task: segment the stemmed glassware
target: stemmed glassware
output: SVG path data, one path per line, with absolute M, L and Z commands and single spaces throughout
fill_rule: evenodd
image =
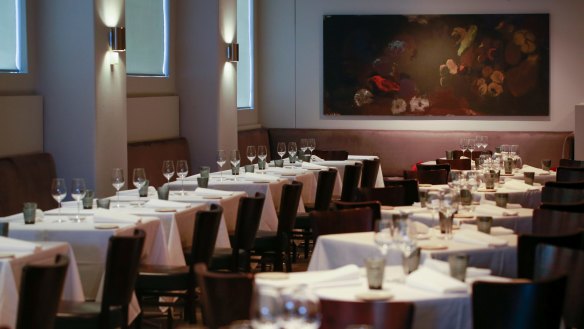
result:
M 308 139 L 307 140 L 308 149 L 309 149 L 311 156 L 312 154 L 312 153 L 316 147 L 316 143 L 314 138 L 310 138 Z
M 281 159 L 283 159 L 283 157 L 286 153 L 286 144 L 283 142 L 279 142 L 277 145 L 277 152 L 280 156 Z
M 189 169 L 188 166 L 187 160 L 179 160 L 177 161 L 176 170 L 177 175 L 181 180 L 181 195 L 185 195 L 184 186 L 184 180 L 188 174 Z
M 470 155 L 471 163 L 473 158 L 472 156 L 475 149 L 475 139 L 473 138 L 468 138 L 467 143 L 467 148 L 470 152 Z
M 216 161 L 219 167 L 220 175 L 220 181 L 223 181 L 222 176 L 222 168 L 226 162 L 226 155 L 224 150 L 218 150 L 217 152 Z
M 436 213 L 440 208 L 440 204 L 441 202 L 439 193 L 434 191 L 428 191 L 426 202 L 426 206 L 429 211 L 430 209 L 430 211 L 432 215 L 432 220 L 434 223 L 435 219 Z
M 86 187 L 85 182 L 83 178 L 75 178 L 72 180 L 71 191 L 71 195 L 73 199 L 77 201 L 77 215 L 71 219 L 73 220 L 71 221 L 77 222 L 81 222 L 84 218 L 85 217 L 81 217 L 80 213 L 81 201 L 85 195 L 86 193 Z
M 288 153 L 290 158 L 294 158 L 297 152 L 297 146 L 296 142 L 289 142 L 288 145 Z
M 444 225 L 450 227 L 444 231 L 444 239 L 450 240 L 452 237 L 452 225 L 453 217 L 458 211 L 460 203 L 460 195 L 456 190 L 445 191 L 440 207 L 440 211 L 442 217 L 443 216 L 448 223 Z
M 263 162 L 265 162 L 267 157 L 267 151 L 266 146 L 262 145 L 259 145 L 258 148 L 258 159 Z
M 375 243 L 379 249 L 384 258 L 386 257 L 387 253 L 393 242 L 393 237 L 394 233 L 393 228 L 393 223 L 391 219 L 381 219 L 376 222 L 375 232 L 374 239 Z
M 63 222 L 66 220 L 61 217 L 61 204 L 62 200 L 66 197 L 67 193 L 67 188 L 66 184 L 65 179 L 61 178 L 54 178 L 52 181 L 51 190 L 51 194 L 54 199 L 58 202 L 59 209 L 58 210 L 59 217 L 56 222 Z
M 308 148 L 308 139 L 304 138 L 300 140 L 300 148 L 304 155 L 305 153 L 306 155 Z
M 112 184 L 113 186 L 116 190 L 117 203 L 116 207 L 120 208 L 119 191 L 123 186 L 124 186 L 125 182 L 123 171 L 123 169 L 119 168 L 114 168 L 112 172 Z
M 466 138 L 461 138 L 459 141 L 459 146 L 462 152 L 462 154 L 463 156 L 468 149 L 468 139 Z
M 164 160 L 163 163 L 162 170 L 163 176 L 167 179 L 167 183 L 169 183 L 171 178 L 173 177 L 175 173 L 175 169 L 174 162 L 171 160 Z
M 250 161 L 250 165 L 253 164 L 254 159 L 255 159 L 257 154 L 255 146 L 247 146 L 247 150 L 246 155 L 249 161 Z
M 235 149 L 237 150 L 232 150 L 230 156 L 230 161 L 232 168 L 234 168 L 233 170 L 237 171 L 239 168 L 241 159 L 239 150 Z M 237 180 L 237 177 L 234 179 Z
M 269 286 L 263 286 L 255 285 L 253 295 L 251 306 L 251 322 L 253 328 L 279 328 L 278 322 L 281 320 L 283 308 L 280 288 Z
M 133 171 L 133 185 L 137 188 L 138 192 L 138 202 L 140 207 L 141 205 L 141 199 L 139 191 L 146 183 L 146 173 L 144 168 L 134 168 Z

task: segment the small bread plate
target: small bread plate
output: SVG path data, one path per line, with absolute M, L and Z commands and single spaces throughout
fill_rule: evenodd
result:
M 203 196 L 203 199 L 221 199 L 224 197 L 220 196 Z
M 14 254 L 8 253 L 0 253 L 0 259 L 13 258 L 14 258 Z
M 443 250 L 448 249 L 448 246 L 445 244 L 438 242 L 427 242 L 425 243 L 420 243 L 418 246 L 423 250 Z
M 96 224 L 94 227 L 97 229 L 116 229 L 120 227 L 116 224 Z
M 387 300 L 392 299 L 393 295 L 390 291 L 386 290 L 367 290 L 369 291 L 361 292 L 356 294 L 355 297 L 356 298 L 363 301 L 374 301 Z
M 284 280 L 289 278 L 289 274 L 288 273 L 280 272 L 261 272 L 256 274 L 255 273 L 255 278 L 269 280 Z
M 155 211 L 158 212 L 176 212 L 177 210 L 173 208 L 156 208 Z
M 270 181 L 256 180 L 257 181 L 252 181 L 252 183 L 270 183 Z

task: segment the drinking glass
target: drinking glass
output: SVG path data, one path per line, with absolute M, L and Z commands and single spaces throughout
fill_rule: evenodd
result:
M 475 149 L 476 144 L 476 140 L 473 138 L 468 138 L 467 144 L 467 148 L 470 152 L 470 157 L 472 162 L 472 158 L 473 152 Z
M 381 219 L 376 222 L 375 232 L 374 239 L 375 243 L 384 257 L 386 256 L 388 251 L 392 244 L 393 240 L 393 224 L 391 219 Z
M 188 174 L 189 169 L 188 166 L 187 160 L 179 160 L 177 161 L 176 170 L 177 175 L 181 180 L 181 195 L 185 195 L 184 186 L 184 180 Z
M 434 191 L 428 191 L 427 195 L 426 204 L 426 208 L 431 211 L 432 217 L 432 221 L 434 222 L 435 221 L 436 213 L 440 208 L 440 203 L 441 203 L 440 199 L 440 195 L 438 192 Z
M 468 139 L 466 138 L 461 138 L 459 141 L 459 146 L 462 152 L 462 154 L 463 156 L 467 149 L 468 151 L 468 143 L 467 145 Z
M 84 218 L 85 217 L 81 217 L 80 213 L 81 201 L 85 195 L 86 191 L 86 187 L 85 182 L 83 178 L 75 178 L 72 180 L 71 191 L 71 195 L 73 199 L 77 201 L 77 214 L 75 217 L 71 218 L 72 221 L 77 222 L 81 222 Z
M 300 148 L 305 155 L 308 148 L 308 139 L 304 138 L 300 140 Z
M 139 191 L 146 183 L 146 173 L 144 168 L 134 168 L 133 171 L 133 185 L 137 188 L 138 192 L 138 203 L 140 207 L 141 205 L 141 197 Z
M 460 202 L 460 194 L 453 190 L 451 190 L 444 193 L 440 208 L 440 214 L 443 219 L 448 221 L 450 225 L 448 229 L 444 233 L 443 238 L 448 240 L 452 238 L 452 220 L 454 215 L 458 210 Z
M 312 153 L 316 147 L 316 143 L 314 138 L 310 138 L 307 140 L 308 146 L 309 151 L 310 149 L 310 153 L 312 156 Z
M 279 328 L 278 323 L 282 316 L 282 312 L 283 308 L 280 288 L 273 287 L 267 285 L 263 286 L 255 285 L 250 309 L 252 326 L 255 328 Z
M 117 203 L 116 207 L 120 208 L 119 191 L 123 186 L 124 186 L 125 182 L 123 171 L 123 169 L 119 168 L 114 168 L 112 172 L 112 184 L 113 186 L 116 190 Z
M 232 169 L 232 173 L 234 172 L 238 172 L 236 173 L 239 174 L 238 169 L 239 171 L 240 161 L 240 154 L 239 150 L 232 150 L 230 156 L 230 161 Z M 236 182 L 237 181 L 237 177 L 235 177 Z
M 290 162 L 291 164 L 294 160 L 293 159 L 297 152 L 297 146 L 296 142 L 289 142 L 288 145 L 288 153 L 290 158 Z
M 267 155 L 267 151 L 266 146 L 262 145 L 259 145 L 258 148 L 258 159 L 261 161 L 266 161 Z
M 318 329 L 320 327 L 321 319 L 320 303 L 318 298 L 307 285 L 301 285 L 295 289 L 293 293 L 293 301 L 296 309 L 295 316 L 296 320 L 291 324 L 295 324 L 299 322 L 299 326 L 293 327 L 293 326 L 289 328 Z M 288 328 L 290 327 L 284 325 L 280 328 Z
M 61 204 L 62 200 L 66 197 L 67 193 L 67 188 L 66 184 L 65 179 L 61 178 L 54 178 L 52 181 L 51 190 L 51 194 L 54 199 L 58 202 L 58 212 L 59 216 L 57 220 L 57 222 L 63 222 L 66 220 L 61 217 Z
M 253 164 L 253 160 L 255 159 L 257 154 L 255 146 L 247 146 L 247 150 L 246 155 L 251 164 Z
M 163 176 L 167 179 L 167 183 L 169 183 L 171 178 L 174 176 L 175 172 L 174 162 L 171 160 L 164 160 L 163 163 L 162 170 Z
M 277 145 L 277 152 L 280 156 L 281 159 L 283 159 L 283 157 L 286 153 L 286 144 L 283 142 L 279 142 Z
M 220 181 L 223 181 L 222 176 L 222 168 L 226 162 L 226 155 L 224 150 L 218 150 L 217 152 L 216 161 L 219 167 L 220 175 Z

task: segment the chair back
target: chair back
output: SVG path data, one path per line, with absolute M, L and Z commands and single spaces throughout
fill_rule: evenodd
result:
M 193 238 L 190 252 L 187 256 L 186 262 L 190 265 L 192 271 L 194 271 L 193 265 L 197 263 L 203 263 L 208 265 L 213 254 L 223 211 L 222 207 L 216 204 L 211 204 L 209 210 L 202 210 L 197 212 L 195 216 L 195 222 L 193 234 Z
M 450 170 L 441 169 L 437 170 L 417 170 L 417 176 L 419 184 L 423 184 L 442 185 L 448 183 L 449 171 Z
M 556 181 L 559 182 L 570 182 L 583 181 L 584 179 L 584 167 L 558 167 L 556 171 Z
M 145 232 L 140 229 L 135 229 L 132 236 L 113 236 L 109 238 L 106 260 L 104 279 L 104 284 L 101 308 L 102 315 L 107 317 L 111 306 L 118 306 L 123 309 L 127 309 L 133 295 L 144 243 L 145 239 Z M 127 313 L 125 315 L 127 320 Z
M 315 210 L 327 210 L 329 207 L 331 201 L 335 183 L 338 172 L 336 168 L 329 168 L 329 171 L 319 171 L 316 192 L 314 207 Z
M 237 320 L 246 320 L 250 319 L 250 308 L 254 286 L 253 274 L 209 272 L 205 264 L 196 264 L 195 269 L 198 285 L 201 291 L 200 297 L 203 319 L 205 326 L 211 329 L 215 329 L 226 326 Z
M 0 222 L 0 236 L 8 237 L 9 229 L 9 222 Z
M 560 211 L 584 213 L 584 201 L 580 202 L 572 203 L 556 203 L 558 202 L 550 203 L 546 202 L 540 204 L 540 209 L 547 209 Z
M 336 210 L 348 209 L 361 208 L 366 207 L 371 208 L 373 212 L 373 216 L 374 220 L 381 219 L 381 203 L 375 200 L 371 201 L 365 201 L 349 202 L 336 200 L 332 202 Z
M 380 158 L 369 160 L 362 160 L 363 167 L 362 168 L 362 173 L 360 187 L 364 188 L 375 187 L 378 174 L 380 166 Z
M 237 254 L 238 250 L 245 250 L 249 251 L 253 248 L 255 237 L 259 227 L 263 207 L 265 198 L 265 194 L 257 192 L 254 197 L 244 197 L 240 198 L 234 238 L 232 242 L 232 248 L 234 251 L 234 255 Z
M 563 275 L 567 275 L 567 281 L 566 294 L 564 302 L 563 319 L 566 328 L 584 328 L 584 251 L 566 248 L 557 247 L 552 245 L 540 244 L 536 249 L 535 267 L 534 280 L 540 280 Z
M 346 209 L 341 210 L 313 211 L 309 213 L 313 228 L 315 239 L 320 235 L 359 232 L 373 231 L 374 216 L 372 208 L 367 207 L 362 208 Z
M 451 160 L 443 159 L 436 159 L 436 163 L 439 164 L 448 164 L 450 165 L 450 169 L 457 170 L 470 170 L 471 168 L 471 159 L 469 158 L 465 158 L 463 159 L 455 159 Z
M 387 206 L 403 206 L 407 205 L 406 200 L 405 194 L 405 190 L 403 186 L 387 186 L 389 187 L 371 188 L 361 188 L 357 189 L 357 193 L 356 201 L 379 201 L 382 205 Z
M 303 185 L 300 181 L 293 181 L 288 184 L 283 184 L 278 220 L 278 236 L 286 235 L 290 236 L 292 231 L 294 228 L 295 220 L 301 196 Z
M 565 235 L 574 234 L 584 229 L 584 213 L 574 212 L 570 212 L 548 209 L 534 209 L 532 227 L 532 233 L 539 235 Z
M 534 282 L 494 282 L 478 281 L 473 284 L 472 294 L 473 329 L 540 329 L 559 328 L 560 324 L 565 293 L 566 277 L 562 276 L 549 280 Z
M 569 167 L 584 168 L 584 161 L 582 160 L 563 159 L 560 159 L 559 163 L 559 167 Z
M 419 202 L 419 190 L 418 181 L 415 179 L 399 179 L 395 180 L 388 180 L 384 182 L 386 186 L 403 186 L 405 193 L 405 201 L 406 205 L 411 205 L 415 202 Z
M 523 234 L 519 235 L 517 249 L 517 262 L 518 277 L 520 278 L 533 279 L 534 273 L 535 256 L 536 246 L 541 243 L 562 247 L 577 249 L 581 249 L 583 245 L 584 232 L 578 232 L 573 234 L 552 236 L 548 235 L 544 236 L 543 235 Z
M 450 170 L 451 169 L 449 164 L 429 164 L 417 163 L 416 166 L 416 168 L 418 172 L 420 171 L 439 170 L 445 170 L 449 172 Z
M 541 201 L 544 203 L 556 203 L 560 204 L 565 203 L 573 203 L 584 202 L 584 181 L 580 182 L 547 182 L 542 189 L 541 196 Z
M 64 255 L 57 255 L 53 264 L 28 264 L 23 267 L 22 271 L 18 305 L 16 329 L 52 329 L 54 324 L 63 289 L 66 274 L 69 263 L 68 257 Z
M 324 160 L 332 160 L 343 161 L 348 159 L 348 151 L 342 150 L 322 150 L 314 149 L 311 154 L 316 156 Z
M 362 163 L 356 163 L 352 165 L 346 165 L 344 171 L 342 184 L 341 197 L 341 201 L 356 201 L 356 190 L 358 186 L 361 177 L 362 169 Z
M 322 317 L 321 320 L 321 329 L 329 329 L 346 328 L 350 325 L 361 324 L 368 325 L 373 328 L 396 329 L 407 329 L 412 328 L 414 309 L 414 304 L 410 302 L 369 302 L 347 301 L 320 299 Z

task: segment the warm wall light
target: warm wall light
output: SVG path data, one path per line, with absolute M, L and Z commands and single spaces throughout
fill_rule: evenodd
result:
M 227 44 L 226 51 L 226 53 L 227 61 L 232 62 L 237 62 L 239 59 L 239 45 L 236 43 L 230 43 L 232 44 Z
M 125 32 L 125 28 L 123 27 L 111 27 L 109 33 L 109 45 L 111 50 L 117 52 L 124 52 L 126 49 Z

